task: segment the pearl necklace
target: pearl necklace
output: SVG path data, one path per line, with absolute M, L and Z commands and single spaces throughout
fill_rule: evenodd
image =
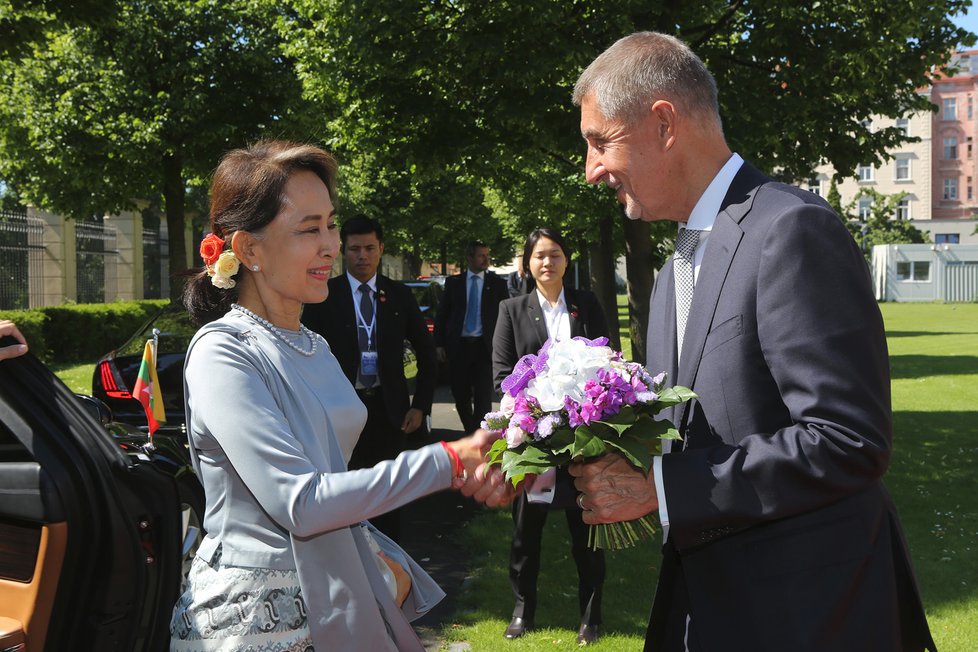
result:
M 303 324 L 300 324 L 300 332 L 308 337 L 311 344 L 311 350 L 304 350 L 286 336 L 281 329 L 270 322 L 251 311 L 235 303 L 231 307 L 252 319 L 263 326 L 279 339 L 291 348 L 300 354 L 306 357 L 312 357 L 316 353 L 318 341 L 318 336 Z

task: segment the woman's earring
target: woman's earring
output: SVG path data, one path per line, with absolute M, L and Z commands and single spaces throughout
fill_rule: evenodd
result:
M 260 270 L 259 265 L 255 264 L 253 265 L 252 266 L 252 270 L 256 272 Z

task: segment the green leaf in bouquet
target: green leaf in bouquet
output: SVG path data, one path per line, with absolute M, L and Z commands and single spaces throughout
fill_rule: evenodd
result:
M 501 464 L 504 453 L 508 450 L 508 444 L 505 438 L 500 438 L 493 442 L 493 443 L 486 455 L 487 460 L 490 465 Z
M 652 412 L 655 414 L 668 407 L 683 403 L 687 401 L 698 397 L 693 391 L 686 387 L 680 386 L 675 386 L 662 390 L 659 394 Z
M 524 479 L 527 474 L 540 474 L 547 470 L 556 466 L 555 461 L 547 452 L 537 449 L 532 446 L 528 446 L 519 453 L 514 449 L 507 450 L 503 455 L 502 470 L 509 481 L 515 486 Z
M 580 425 L 575 430 L 575 440 L 574 449 L 572 455 L 572 459 L 599 457 L 607 452 L 607 446 L 601 436 L 597 433 L 589 425 Z M 614 430 L 605 428 L 606 432 L 614 436 Z
M 546 441 L 548 446 L 555 454 L 564 453 L 572 453 L 573 448 L 575 441 L 575 436 L 573 430 L 565 426 L 563 426 L 556 429 Z
M 659 440 L 682 440 L 682 436 L 676 428 L 670 426 L 664 433 L 659 435 Z
M 601 421 L 610 425 L 614 424 L 615 426 L 622 425 L 627 426 L 634 423 L 640 415 L 636 410 L 635 406 L 627 405 L 623 405 L 618 413 L 615 415 L 602 420 Z
M 629 437 L 625 437 L 605 441 L 606 445 L 620 454 L 632 465 L 647 474 L 651 467 L 652 459 L 649 449 L 649 443 L 644 440 L 640 440 Z

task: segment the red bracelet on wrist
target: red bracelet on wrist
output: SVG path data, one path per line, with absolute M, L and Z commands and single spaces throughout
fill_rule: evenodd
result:
M 448 454 L 451 460 L 453 472 L 453 478 L 463 478 L 465 470 L 459 455 L 455 450 L 444 441 L 440 441 L 441 444 Z

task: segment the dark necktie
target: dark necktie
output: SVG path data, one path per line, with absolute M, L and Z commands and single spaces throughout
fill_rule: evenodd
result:
M 361 294 L 360 303 L 360 311 L 363 322 L 358 325 L 358 336 L 360 351 L 365 352 L 371 350 L 370 339 L 376 340 L 376 330 L 372 330 L 369 337 L 367 329 L 373 321 L 374 317 L 374 308 L 371 296 L 371 290 L 369 285 L 365 283 L 358 288 Z M 363 386 L 367 388 L 371 387 L 375 384 L 376 378 L 376 374 L 364 374 L 361 368 L 360 375 L 360 381 Z
M 478 329 L 479 307 L 480 294 L 478 290 L 478 277 L 474 275 L 470 279 L 470 287 L 468 295 L 464 327 L 467 334 L 472 334 Z
M 693 258 L 701 231 L 684 228 L 679 231 L 677 240 L 674 259 L 674 272 L 676 291 L 677 328 L 677 360 L 681 355 L 685 332 L 694 289 L 694 273 Z

